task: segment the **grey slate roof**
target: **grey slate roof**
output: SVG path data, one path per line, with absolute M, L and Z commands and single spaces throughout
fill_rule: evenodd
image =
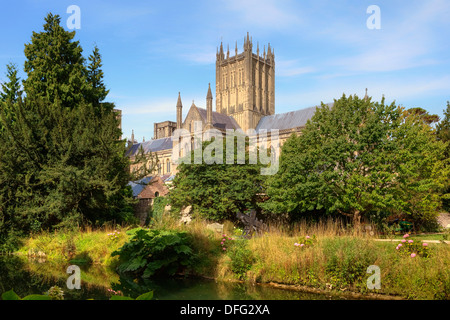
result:
M 217 112 L 213 111 L 212 118 L 213 126 L 219 129 L 239 129 L 240 127 L 233 117 Z M 206 124 L 207 118 L 207 110 L 202 108 L 197 107 L 197 109 L 200 115 L 203 119 Z
M 152 180 L 152 177 L 146 177 L 142 179 L 134 182 L 129 182 L 128 185 L 130 185 L 132 189 L 133 197 L 137 197 L 144 189 L 148 183 Z
M 275 129 L 282 130 L 305 126 L 307 121 L 312 118 L 318 106 L 313 106 L 315 107 L 311 107 L 285 113 L 271 115 L 263 117 L 259 122 L 256 128 L 256 132 L 266 129 L 265 130 Z M 328 106 L 332 106 L 332 103 L 329 103 Z
M 163 138 L 152 140 L 147 141 L 135 144 L 127 151 L 126 155 L 128 156 L 132 156 L 136 155 L 138 151 L 141 146 L 143 147 L 145 153 L 161 151 L 162 150 L 172 149 L 173 145 L 171 137 L 165 137 L 167 138 Z

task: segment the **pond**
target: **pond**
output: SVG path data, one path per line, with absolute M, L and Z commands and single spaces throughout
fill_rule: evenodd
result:
M 112 270 L 107 270 L 93 266 L 81 266 L 81 289 L 68 289 L 66 283 L 70 275 L 66 271 L 69 264 L 56 264 L 44 261 L 32 260 L 12 255 L 0 256 L 0 295 L 4 292 L 12 289 L 21 297 L 31 294 L 42 294 L 55 285 L 63 289 L 65 300 L 84 300 L 88 299 L 101 300 L 108 300 L 113 294 L 111 290 L 120 291 L 126 296 L 135 298 L 139 295 L 152 290 L 154 291 L 154 298 L 158 300 L 331 300 L 346 299 L 341 296 L 332 296 L 325 294 L 308 293 L 265 286 L 239 283 L 221 282 L 200 278 L 191 278 L 183 277 L 146 280 L 142 279 L 134 279 L 120 276 Z

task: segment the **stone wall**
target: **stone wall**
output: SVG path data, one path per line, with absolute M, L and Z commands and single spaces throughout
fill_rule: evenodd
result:
M 148 215 L 148 213 L 152 205 L 153 201 L 153 199 L 145 198 L 140 198 L 137 204 L 135 205 L 134 210 L 135 215 L 139 220 L 140 225 L 144 225 Z

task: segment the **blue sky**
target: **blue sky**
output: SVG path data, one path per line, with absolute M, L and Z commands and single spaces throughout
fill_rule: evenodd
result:
M 138 1 L 16 0 L 2 3 L 0 13 L 0 81 L 5 81 L 6 63 L 13 62 L 18 65 L 23 80 L 24 44 L 30 42 L 32 31 L 41 31 L 47 13 L 59 14 L 65 27 L 70 14 L 65 12 L 69 5 L 78 5 L 81 11 L 81 28 L 76 31 L 76 40 L 80 41 L 86 57 L 90 54 L 94 45 L 98 46 L 102 55 L 106 86 L 111 90 L 107 98 L 123 111 L 123 131 L 125 137 L 129 137 L 133 128 L 138 140 L 149 140 L 153 135 L 153 123 L 168 120 L 175 121 L 177 96 L 181 92 L 185 115 L 193 99 L 199 107 L 204 107 L 208 85 L 211 82 L 214 95 L 216 49 L 222 40 L 225 47 L 230 44 L 230 54 L 234 55 L 235 41 L 241 53 L 245 34 L 249 32 L 253 40 L 255 51 L 257 41 L 261 49 L 270 42 L 275 51 L 276 71 L 275 86 L 276 90 L 275 105 L 277 114 L 333 101 L 344 93 L 363 96 L 366 88 L 373 99 L 379 101 L 384 93 L 388 103 L 393 101 L 406 107 L 421 107 L 442 117 L 446 103 L 450 98 L 450 1 L 442 0 L 379 1 L 375 0 L 327 1 L 260 0 Z M 366 11 L 371 4 L 380 7 L 381 29 L 368 29 L 366 23 L 371 14 Z

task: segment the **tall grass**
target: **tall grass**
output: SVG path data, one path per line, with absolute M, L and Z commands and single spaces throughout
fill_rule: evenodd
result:
M 112 225 L 97 229 L 93 229 L 89 227 L 77 230 L 65 231 L 56 231 L 51 233 L 43 232 L 31 235 L 17 253 L 29 256 L 43 258 L 56 262 L 67 262 L 72 261 L 80 263 L 85 263 L 102 265 L 111 267 L 116 263 L 117 257 L 111 257 L 111 253 L 121 247 L 128 239 L 124 229 L 113 228 Z M 111 235 L 113 232 L 116 236 Z
M 348 228 L 342 221 L 324 220 L 315 224 L 300 222 L 288 228 L 282 225 L 271 225 L 268 231 L 249 240 L 247 246 L 253 257 L 253 264 L 244 276 L 233 272 L 231 260 L 241 256 L 239 254 L 229 255 L 218 250 L 221 236 L 213 235 L 206 229 L 203 223 L 196 223 L 181 227 L 196 236 L 201 249 L 209 259 L 213 258 L 215 267 L 209 269 L 209 275 L 213 274 L 214 278 L 226 280 L 237 280 L 244 279 L 251 282 L 268 283 L 279 283 L 312 287 L 322 290 L 337 292 L 379 293 L 413 299 L 450 299 L 450 272 L 448 268 L 450 261 L 450 246 L 443 244 L 428 244 L 433 253 L 429 258 L 402 256 L 395 251 L 396 244 L 372 241 L 377 235 Z M 366 272 L 369 265 L 378 265 L 381 271 L 381 290 L 371 290 L 367 289 L 367 279 L 372 275 Z M 308 235 L 316 238 L 311 246 L 300 247 L 293 245 Z
M 191 239 L 196 262 L 190 273 L 222 280 L 242 280 L 261 283 L 278 283 L 299 286 L 305 286 L 332 292 L 343 292 L 350 291 L 364 294 L 373 292 L 413 299 L 450 299 L 450 272 L 448 268 L 450 261 L 450 246 L 445 244 L 428 244 L 432 254 L 429 258 L 402 256 L 395 249 L 397 243 L 389 243 L 372 241 L 378 236 L 362 231 L 354 230 L 348 227 L 345 222 L 337 220 L 324 220 L 313 223 L 302 221 L 290 226 L 274 223 L 270 224 L 268 230 L 245 241 L 245 245 L 234 246 L 231 240 L 229 250 L 224 251 L 220 243 L 223 235 L 207 228 L 207 222 L 195 220 L 188 224 L 180 224 L 178 220 L 169 216 L 152 223 L 151 228 L 186 231 Z M 118 257 L 111 258 L 111 253 L 121 247 L 129 238 L 121 228 L 119 237 L 113 241 L 108 234 L 118 229 L 111 226 L 95 230 L 87 228 L 80 232 L 68 232 L 44 233 L 30 237 L 20 252 L 27 254 L 43 251 L 48 259 L 59 261 L 78 258 L 88 260 L 93 264 L 114 267 Z M 367 279 L 371 274 L 366 273 L 369 265 L 378 265 L 381 271 L 381 290 L 371 290 L 367 289 Z M 238 235 L 233 233 L 235 229 L 232 223 L 226 222 L 223 233 L 238 239 Z M 306 235 L 315 239 L 310 245 L 301 247 L 293 244 L 304 242 Z

